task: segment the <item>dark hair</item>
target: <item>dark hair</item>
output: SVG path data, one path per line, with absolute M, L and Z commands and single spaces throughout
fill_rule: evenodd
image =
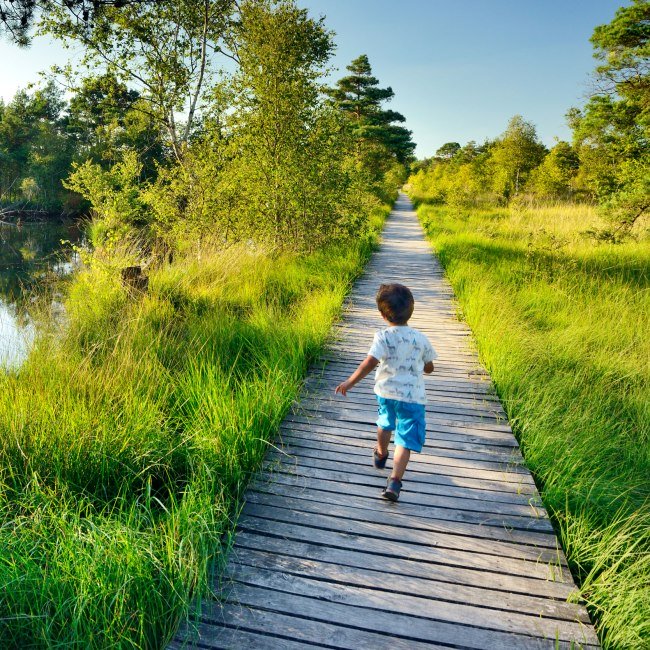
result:
M 400 284 L 395 283 L 391 284 L 382 284 L 379 288 L 376 298 L 377 305 L 380 312 L 388 322 L 399 325 L 405 324 L 410 318 L 414 309 L 414 298 L 409 288 Z

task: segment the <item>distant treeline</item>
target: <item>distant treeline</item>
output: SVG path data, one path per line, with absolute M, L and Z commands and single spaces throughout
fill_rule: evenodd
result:
M 480 145 L 470 142 L 463 146 L 456 142 L 448 142 L 438 149 L 434 157 L 413 164 L 411 181 L 413 197 L 420 201 L 437 202 L 460 206 L 504 205 L 515 199 L 574 200 L 598 203 L 614 222 L 617 234 L 628 232 L 650 207 L 650 77 L 648 70 L 650 31 L 650 3 L 646 0 L 635 0 L 632 5 L 619 9 L 611 23 L 597 27 L 591 39 L 599 65 L 595 70 L 595 90 L 583 109 L 569 109 L 567 118 L 573 133 L 572 143 L 560 141 L 549 150 L 540 142 L 534 125 L 517 115 L 512 118 L 503 134 Z
M 335 88 L 326 88 L 321 81 L 334 47 L 333 36 L 321 19 L 313 19 L 292 1 L 250 0 L 239 4 L 217 0 L 176 0 L 164 3 L 127 3 L 122 6 L 103 6 L 90 23 L 77 20 L 65 7 L 50 6 L 39 15 L 39 29 L 65 42 L 82 45 L 83 57 L 39 89 L 19 92 L 8 105 L 0 104 L 0 207 L 93 213 L 95 244 L 107 245 L 130 236 L 146 241 L 145 250 L 178 248 L 208 237 L 219 242 L 256 241 L 278 248 L 310 249 L 325 241 L 360 234 L 371 207 L 389 199 L 403 180 L 415 147 L 402 115 L 381 106 L 395 94 L 390 87 L 381 89 L 365 54 L 354 60 Z M 72 90 L 67 102 L 59 85 L 63 79 Z

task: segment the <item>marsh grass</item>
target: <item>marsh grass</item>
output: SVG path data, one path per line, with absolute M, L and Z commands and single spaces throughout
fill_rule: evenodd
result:
M 367 261 L 386 211 L 377 211 L 367 235 L 355 243 L 328 247 L 309 255 L 268 255 L 242 248 L 223 252 L 206 246 L 151 272 L 149 293 L 140 297 L 129 296 L 119 281 L 119 255 L 103 261 L 99 257 L 75 276 L 67 290 L 65 322 L 44 331 L 23 367 L 0 376 L 0 647 L 162 648 L 188 610 L 191 600 L 209 589 L 209 567 L 218 562 L 242 492 L 296 394 L 308 365 L 317 357 L 351 282 Z
M 552 514 L 573 571 L 594 619 L 605 648 L 638 648 L 650 646 L 650 482 L 650 243 L 646 232 L 638 231 L 638 241 L 615 245 L 594 241 L 586 231 L 600 226 L 597 214 L 586 206 L 459 211 L 446 207 L 421 205 L 418 213 L 455 289 L 463 315 L 474 332 L 482 360 L 487 365 L 529 465 L 541 488 L 543 501 Z

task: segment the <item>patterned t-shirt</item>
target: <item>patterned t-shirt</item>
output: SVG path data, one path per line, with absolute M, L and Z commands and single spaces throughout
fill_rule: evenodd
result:
M 423 373 L 424 365 L 437 358 L 437 354 L 426 336 L 417 330 L 408 326 L 393 326 L 377 331 L 368 354 L 381 361 L 376 370 L 374 391 L 378 395 L 385 398 L 422 404 L 426 404 L 426 397 Z

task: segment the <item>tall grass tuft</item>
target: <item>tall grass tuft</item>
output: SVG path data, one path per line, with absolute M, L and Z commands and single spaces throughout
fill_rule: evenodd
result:
M 490 371 L 528 463 L 541 488 L 543 499 L 554 519 L 570 563 L 606 648 L 637 648 L 650 646 L 650 338 L 650 240 L 640 232 L 638 241 L 617 245 L 594 241 L 588 233 L 600 225 L 592 209 L 584 206 L 457 211 L 447 207 L 421 206 L 418 213 L 456 292 L 462 313 L 475 334 L 481 358 Z
M 308 365 L 317 357 L 350 284 L 370 256 L 385 210 L 374 214 L 374 228 L 356 243 L 333 245 L 306 256 L 272 256 L 244 248 L 221 251 L 206 246 L 151 272 L 148 293 L 132 296 L 120 284 L 118 263 L 97 258 L 75 276 L 67 290 L 65 322 L 43 333 L 23 367 L 0 375 L 0 647 L 157 648 L 164 645 L 188 610 L 191 599 L 207 592 L 210 565 L 218 560 L 240 496 L 298 390 Z

